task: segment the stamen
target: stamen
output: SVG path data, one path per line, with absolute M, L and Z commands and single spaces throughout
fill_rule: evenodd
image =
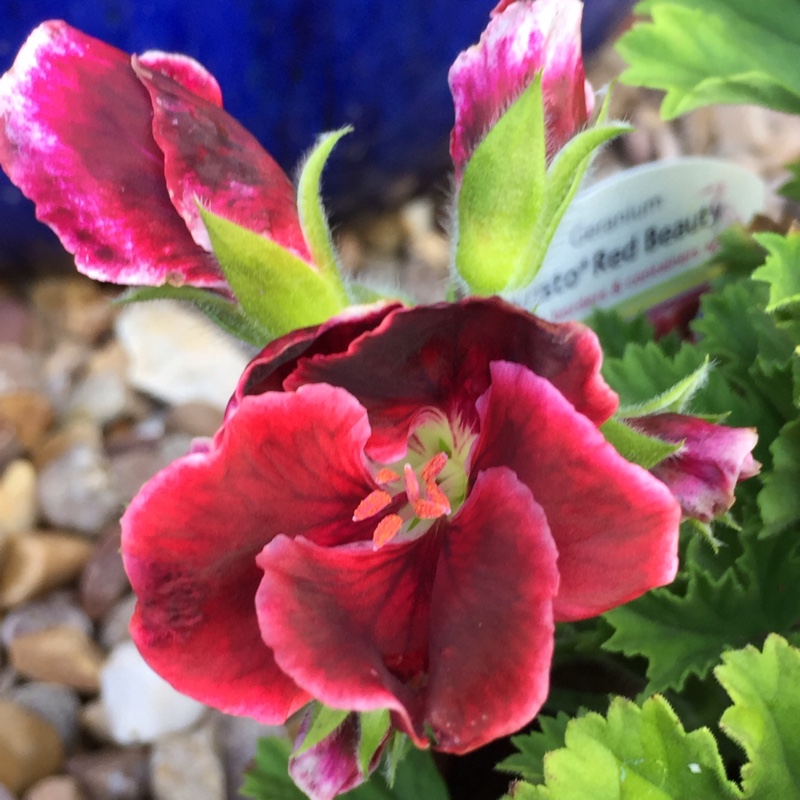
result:
M 451 507 L 449 499 L 439 486 L 432 481 L 426 482 L 426 492 L 429 500 L 443 508 L 441 514 L 449 514 L 451 510 Z
M 353 515 L 352 520 L 355 522 L 365 520 L 373 516 L 388 506 L 392 502 L 392 498 L 390 494 L 383 490 L 378 489 L 373 491 L 360 502 Z
M 385 467 L 380 469 L 375 477 L 376 482 L 382 485 L 394 482 L 400 480 L 400 476 L 391 469 Z
M 373 549 L 377 550 L 381 548 L 393 538 L 398 532 L 402 526 L 403 522 L 402 518 L 396 514 L 389 514 L 382 519 L 376 528 L 373 535 Z
M 406 492 L 409 502 L 413 504 L 420 498 L 419 482 L 410 464 L 406 464 L 404 468 L 404 472 L 406 487 Z
M 412 507 L 416 516 L 420 519 L 436 519 L 445 514 L 449 513 L 450 509 L 449 504 L 443 505 L 428 499 L 418 499 L 412 503 Z
M 436 478 L 444 468 L 448 460 L 447 454 L 443 452 L 440 452 L 429 460 L 423 468 L 421 472 L 421 476 L 426 483 Z

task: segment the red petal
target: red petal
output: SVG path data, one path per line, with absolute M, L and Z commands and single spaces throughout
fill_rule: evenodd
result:
M 150 50 L 140 55 L 137 60 L 149 70 L 158 72 L 176 82 L 189 92 L 207 102 L 218 107 L 222 107 L 222 97 L 221 90 L 217 81 L 203 66 L 191 57 L 181 54 Z
M 167 65 L 172 75 L 190 81 L 188 88 L 155 68 L 164 63 L 163 57 L 132 58 L 133 69 L 151 96 L 153 113 L 152 131 L 158 145 L 164 153 L 166 182 L 172 202 L 185 221 L 196 242 L 206 250 L 212 249 L 197 207 L 197 200 L 213 212 L 278 243 L 306 260 L 311 260 L 300 225 L 296 207 L 294 187 L 277 164 L 252 135 L 215 103 L 193 93 L 189 88 L 202 80 L 193 73 L 179 75 L 172 62 Z
M 347 392 L 327 386 L 313 386 L 294 394 L 271 393 L 244 400 L 233 418 L 220 430 L 209 450 L 180 459 L 146 484 L 123 516 L 123 557 L 139 602 L 132 627 L 134 637 L 147 662 L 178 689 L 211 705 L 271 722 L 280 722 L 310 698 L 276 667 L 270 649 L 261 641 L 254 603 L 260 577 L 255 556 L 277 533 L 300 534 L 327 545 L 364 538 L 371 549 L 371 524 L 349 522 L 355 506 L 373 487 L 363 463 L 363 447 L 370 433 L 364 410 Z
M 552 385 L 518 364 L 496 363 L 492 365 L 492 386 L 478 402 L 482 430 L 474 455 L 472 473 L 497 465 L 508 465 L 531 490 L 536 501 L 542 505 L 558 549 L 558 563 L 561 581 L 554 614 L 559 622 L 593 616 L 628 601 L 657 586 L 672 582 L 678 567 L 677 548 L 680 508 L 664 485 L 646 471 L 622 458 L 591 421 L 577 412 Z
M 373 549 L 371 542 L 331 548 L 320 547 L 301 537 L 293 540 L 280 535 L 270 542 L 257 559 L 265 573 L 256 600 L 263 640 L 273 649 L 278 665 L 314 698 L 331 707 L 359 711 L 387 708 L 397 713 L 402 726 L 421 747 L 428 743 L 422 729 L 417 694 L 402 681 L 419 676 L 425 666 L 431 586 L 436 565 L 437 538 L 429 534 L 413 542 Z
M 347 388 L 368 408 L 373 434 L 368 450 L 371 456 L 386 464 L 404 455 L 410 424 L 421 408 L 434 406 L 470 427 L 477 428 L 476 401 L 489 385 L 489 363 L 495 359 L 520 363 L 553 383 L 579 411 L 600 425 L 617 409 L 617 397 L 599 374 L 602 353 L 594 333 L 579 323 L 550 324 L 498 299 L 471 299 L 458 303 L 394 310 L 381 324 L 352 343 L 347 351 L 300 361 L 284 383 L 289 390 L 305 383 L 325 382 Z
M 508 468 L 488 469 L 478 477 L 466 503 L 454 519 L 443 538 L 431 609 L 430 672 L 425 717 L 437 738 L 436 749 L 462 754 L 518 729 L 534 718 L 547 696 L 553 644 L 553 599 L 558 589 L 557 552 L 541 507 Z
M 36 204 L 38 217 L 56 232 L 81 271 L 93 278 L 118 283 L 157 285 L 167 282 L 224 288 L 225 284 L 215 260 L 195 244 L 169 198 L 165 185 L 163 157 L 152 135 L 150 98 L 133 73 L 127 55 L 60 22 L 47 22 L 35 29 L 21 49 L 13 66 L 0 80 L 0 164 L 17 186 Z

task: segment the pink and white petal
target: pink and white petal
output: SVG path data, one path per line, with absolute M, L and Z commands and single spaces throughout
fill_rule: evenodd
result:
M 554 640 L 553 603 L 559 584 L 556 549 L 543 510 L 509 468 L 493 468 L 480 473 L 469 496 L 445 533 L 434 584 L 431 614 L 430 672 L 425 717 L 436 738 L 436 750 L 462 754 L 517 730 L 534 717 L 547 697 Z
M 150 95 L 153 110 L 152 133 L 164 156 L 166 182 L 172 202 L 187 226 L 197 244 L 210 252 L 211 244 L 197 206 L 198 202 L 213 212 L 283 246 L 310 263 L 311 259 L 299 221 L 293 185 L 283 171 L 252 135 L 218 105 L 195 94 L 167 75 L 148 67 L 143 60 L 132 57 L 133 70 Z
M 132 70 L 127 55 L 58 21 L 50 21 L 35 29 L 22 47 L 11 69 L 0 80 L 0 164 L 12 181 L 36 204 L 37 217 L 52 228 L 75 258 L 78 269 L 93 278 L 122 284 L 155 285 L 166 283 L 222 288 L 226 285 L 215 260 L 195 244 L 170 201 L 164 182 L 164 159 L 152 135 L 150 100 Z
M 289 390 L 305 383 L 325 382 L 345 387 L 360 399 L 370 413 L 373 434 L 367 450 L 377 461 L 391 461 L 404 451 L 411 424 L 421 408 L 435 407 L 467 428 L 477 429 L 478 419 L 474 404 L 490 384 L 489 363 L 495 359 L 519 362 L 553 383 L 582 412 L 600 424 L 615 411 L 619 400 L 600 375 L 602 354 L 595 334 L 579 323 L 551 324 L 496 298 L 395 310 L 376 327 L 352 343 L 346 352 L 301 360 L 283 384 Z
M 187 91 L 209 103 L 218 107 L 222 107 L 222 96 L 220 87 L 214 76 L 203 67 L 199 62 L 187 55 L 153 50 L 149 50 L 134 58 L 148 70 L 161 73 L 184 87 Z
M 438 548 L 435 535 L 431 532 L 416 541 L 373 549 L 371 541 L 333 548 L 320 547 L 303 538 L 276 537 L 264 549 L 257 561 L 265 573 L 257 595 L 257 607 L 263 640 L 272 648 L 277 664 L 314 698 L 331 707 L 363 712 L 385 708 L 394 711 L 403 729 L 421 746 L 427 746 L 418 692 L 411 688 L 427 670 L 429 604 Z
M 608 443 L 594 424 L 576 410 L 550 383 L 515 363 L 492 363 L 492 386 L 478 402 L 482 430 L 474 454 L 472 473 L 502 464 L 511 468 L 544 509 L 557 548 L 561 583 L 554 607 L 557 622 L 592 617 L 673 580 L 678 566 L 677 551 L 680 507 L 665 486 L 645 470 L 627 461 Z
M 548 158 L 552 158 L 588 119 L 587 86 L 582 62 L 580 24 L 583 5 L 577 0 L 521 0 L 513 3 L 500 3 L 479 42 L 459 55 L 450 70 L 449 81 L 454 100 L 456 116 L 450 147 L 458 181 L 476 147 L 511 104 L 532 81 L 538 72 L 543 71 L 542 87 L 545 106 Z
M 370 432 L 365 412 L 347 392 L 327 386 L 313 386 L 294 394 L 272 394 L 245 398 L 233 419 L 217 434 L 209 450 L 181 458 L 149 481 L 131 503 L 123 518 L 122 556 L 139 604 L 131 630 L 146 661 L 178 689 L 212 705 L 277 723 L 309 699 L 274 663 L 271 651 L 261 640 L 254 600 L 260 579 L 255 557 L 276 534 L 303 535 L 328 545 L 371 536 L 371 527 L 350 522 L 355 505 L 374 487 L 363 465 L 363 448 Z

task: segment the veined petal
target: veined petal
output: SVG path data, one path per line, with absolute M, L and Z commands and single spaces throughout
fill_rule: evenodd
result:
M 38 218 L 50 226 L 75 258 L 77 267 L 92 278 L 117 283 L 155 285 L 170 283 L 223 288 L 226 284 L 214 259 L 195 244 L 169 198 L 164 182 L 164 158 L 152 135 L 150 99 L 132 71 L 128 55 L 74 29 L 63 22 L 51 21 L 37 27 L 22 47 L 11 69 L 0 80 L 0 164 L 12 180 L 36 205 Z
M 626 420 L 632 427 L 646 434 L 674 443 L 683 442 L 681 450 L 652 469 L 652 473 L 666 484 L 680 503 L 685 515 L 707 522 L 723 514 L 733 505 L 736 482 L 758 475 L 760 464 L 752 457 L 752 451 L 757 443 L 758 435 L 754 429 L 724 427 L 694 417 L 678 414 L 657 414 Z
M 160 54 L 132 58 L 132 69 L 149 93 L 153 110 L 152 133 L 164 156 L 164 175 L 171 200 L 185 222 L 197 244 L 210 251 L 211 245 L 197 207 L 197 202 L 217 214 L 274 241 L 307 261 L 311 261 L 297 214 L 294 187 L 278 165 L 251 134 L 221 108 L 215 97 L 207 100 L 208 87 L 201 74 L 174 60 L 167 60 Z M 197 84 L 206 96 L 195 94 L 191 88 Z M 168 75 L 160 71 L 164 65 L 169 71 Z
M 530 490 L 507 468 L 493 468 L 479 474 L 467 501 L 445 532 L 435 580 L 431 613 L 430 672 L 424 719 L 432 726 L 437 749 L 461 754 L 517 730 L 533 718 L 547 697 L 553 643 L 553 601 L 558 589 L 557 551 L 541 506 L 533 500 Z
M 585 78 L 581 54 L 580 28 L 582 5 L 578 0 L 519 0 L 500 3 L 479 42 L 459 55 L 450 70 L 449 80 L 455 106 L 456 118 L 450 144 L 451 154 L 459 179 L 472 153 L 491 127 L 541 70 L 546 119 L 548 159 L 553 157 L 587 120 L 592 104 L 592 95 Z
M 558 565 L 561 581 L 554 607 L 557 622 L 591 617 L 639 596 L 650 589 L 673 581 L 678 565 L 677 549 L 680 508 L 666 487 L 646 471 L 622 458 L 592 423 L 575 409 L 550 383 L 518 364 L 493 362 L 491 387 L 478 402 L 482 429 L 473 460 L 473 474 L 493 466 L 506 465 L 527 485 L 543 508 L 558 550 Z
M 148 663 L 179 690 L 231 713 L 244 713 L 267 722 L 281 722 L 310 698 L 275 665 L 271 651 L 261 640 L 254 601 L 260 578 L 255 556 L 278 533 L 304 535 L 325 546 L 372 537 L 369 523 L 354 524 L 349 520 L 359 500 L 375 487 L 363 464 L 363 449 L 370 432 L 364 409 L 345 391 L 328 386 L 309 386 L 294 394 L 271 393 L 244 399 L 232 420 L 222 428 L 207 451 L 183 457 L 149 481 L 134 499 L 123 517 L 123 559 L 139 602 L 132 624 L 133 637 Z

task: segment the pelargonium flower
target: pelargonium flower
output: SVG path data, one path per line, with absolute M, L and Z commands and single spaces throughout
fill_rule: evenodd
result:
M 734 492 L 737 482 L 758 475 L 761 465 L 751 455 L 759 437 L 753 428 L 731 428 L 711 423 L 695 417 L 672 413 L 662 413 L 626 419 L 629 425 L 645 434 L 673 443 L 683 443 L 680 450 L 654 467 L 651 472 L 665 483 L 680 502 L 684 515 L 707 523 L 727 512 L 734 503 Z
M 601 354 L 595 335 L 579 323 L 550 324 L 497 299 L 407 309 L 392 304 L 358 308 L 317 327 L 296 331 L 269 344 L 246 368 L 217 435 L 151 479 L 132 502 L 123 518 L 123 558 L 138 599 L 131 634 L 147 661 L 177 689 L 223 710 L 278 724 L 311 700 L 349 711 L 391 710 L 393 724 L 420 745 L 460 754 L 518 729 L 537 713 L 547 694 L 555 622 L 594 616 L 673 580 L 677 566 L 678 504 L 663 482 L 620 456 L 597 429 L 617 408 L 618 399 L 599 374 Z
M 222 109 L 221 91 L 215 79 L 199 64 L 187 56 L 151 51 L 132 57 L 61 22 L 49 20 L 35 29 L 22 47 L 11 69 L 0 79 L 0 165 L 18 187 L 36 204 L 37 216 L 55 231 L 81 271 L 93 278 L 116 283 L 139 285 L 181 284 L 226 289 L 226 283 L 214 257 L 196 205 L 196 198 L 212 211 L 270 239 L 310 261 L 296 210 L 294 189 L 287 176 L 253 137 Z
M 542 90 L 545 108 L 548 159 L 552 158 L 586 122 L 593 108 L 593 92 L 585 77 L 581 53 L 581 24 L 582 6 L 581 0 L 500 0 L 479 42 L 459 55 L 449 72 L 449 81 L 454 100 L 456 117 L 450 143 L 450 151 L 458 180 L 479 143 L 538 73 L 542 72 Z

